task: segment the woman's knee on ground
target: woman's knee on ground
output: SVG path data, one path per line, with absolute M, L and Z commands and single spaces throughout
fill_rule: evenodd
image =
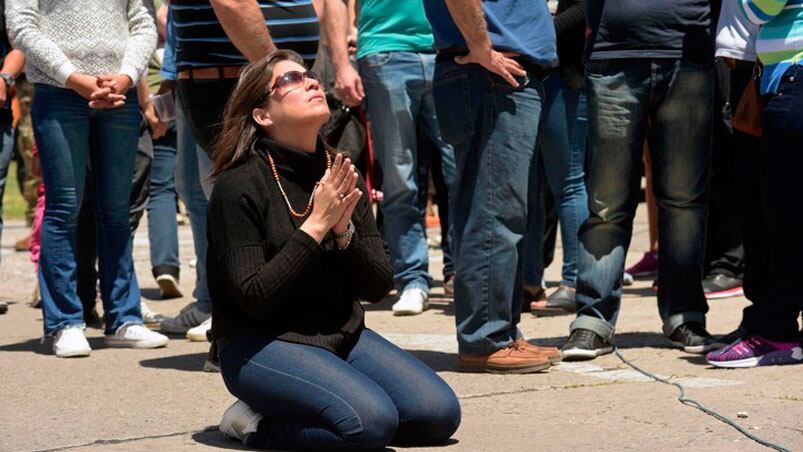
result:
M 402 413 L 398 433 L 395 442 L 402 444 L 430 445 L 444 443 L 455 433 L 461 422 L 461 408 L 458 398 L 450 388 L 447 386 L 437 392 L 433 392 L 420 394 L 414 412 Z

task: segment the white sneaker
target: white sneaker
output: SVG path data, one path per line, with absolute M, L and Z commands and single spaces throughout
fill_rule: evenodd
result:
M 155 279 L 160 288 L 161 298 L 165 299 L 182 297 L 183 295 L 180 289 L 178 279 L 173 276 L 169 274 L 159 274 Z
M 145 325 L 149 328 L 158 330 L 162 321 L 167 318 L 162 314 L 152 310 L 144 301 L 141 301 L 141 312 L 143 321 Z
M 186 336 L 189 341 L 196 342 L 207 342 L 207 333 L 211 328 L 212 322 L 212 318 L 210 317 L 197 326 L 188 330 Z
M 632 286 L 634 283 L 634 276 L 629 273 L 625 272 L 623 275 L 622 284 L 624 286 Z
M 240 441 L 244 440 L 247 434 L 256 432 L 259 423 L 263 417 L 262 415 L 254 412 L 245 402 L 238 400 L 225 411 L 219 426 L 219 430 L 223 433 L 231 437 Z
M 52 348 L 55 355 L 62 358 L 71 357 L 81 357 L 90 355 L 91 349 L 83 331 L 83 327 L 74 325 L 65 327 L 54 334 Z
M 198 326 L 211 317 L 211 313 L 204 312 L 199 309 L 197 302 L 193 302 L 181 310 L 178 316 L 174 318 L 168 318 L 162 321 L 161 326 L 161 331 L 166 333 L 179 334 L 185 334 L 190 329 Z
M 397 316 L 414 315 L 420 314 L 429 308 L 428 301 L 428 294 L 423 290 L 419 288 L 411 288 L 403 291 L 399 299 L 392 307 L 393 315 Z
M 126 323 L 117 329 L 114 335 L 105 337 L 105 343 L 107 347 L 146 349 L 157 348 L 166 346 L 169 340 L 168 337 L 156 332 L 152 331 L 141 324 L 131 323 Z

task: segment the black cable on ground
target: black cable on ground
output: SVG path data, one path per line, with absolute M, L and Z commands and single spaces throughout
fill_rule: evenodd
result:
M 697 401 L 686 397 L 686 389 L 681 383 L 673 382 L 644 370 L 631 362 L 620 353 L 618 347 L 614 346 L 614 352 L 623 363 L 644 375 L 654 380 L 664 384 L 674 386 L 679 389 L 679 394 L 678 399 L 681 403 L 695 408 L 707 414 L 732 427 L 751 440 L 766 447 L 782 452 L 792 452 L 791 450 L 763 439 L 749 432 L 731 419 L 712 410 L 707 408 Z

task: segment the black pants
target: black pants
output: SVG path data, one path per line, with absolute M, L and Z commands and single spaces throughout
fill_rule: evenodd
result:
M 190 125 L 197 144 L 201 146 L 210 158 L 212 158 L 217 137 L 221 130 L 222 115 L 225 105 L 229 99 L 238 79 L 198 80 L 182 79 L 177 82 L 176 89 L 176 95 Z
M 749 64 L 745 64 L 743 68 L 734 72 L 726 66 L 723 60 L 717 59 L 717 95 L 715 103 L 715 129 L 712 153 L 712 170 L 706 248 L 706 275 L 722 274 L 737 278 L 743 278 L 745 260 L 740 213 L 741 208 L 737 185 L 741 183 L 736 166 L 737 153 L 736 148 L 741 145 L 742 134 L 732 129 L 731 122 L 732 114 L 738 104 L 740 97 L 731 100 L 731 92 L 742 93 L 748 81 L 752 70 Z
M 92 178 L 88 176 L 86 180 L 84 193 L 77 223 L 76 238 L 77 293 L 81 301 L 85 315 L 93 310 L 96 304 L 98 275 L 97 266 L 97 242 L 96 221 L 93 194 Z M 147 205 L 149 191 L 150 171 L 153 155 L 151 135 L 146 129 L 141 135 L 137 152 L 135 157 L 131 196 L 131 206 L 129 218 L 132 240 Z M 93 169 L 88 166 L 87 171 L 89 175 Z
M 764 132 L 760 147 L 762 192 L 764 204 L 763 215 L 766 221 L 769 259 L 766 271 L 766 280 L 761 297 L 761 303 L 757 305 L 756 332 L 770 340 L 784 341 L 803 340 L 798 323 L 803 306 L 803 294 L 800 290 L 800 259 L 803 254 L 803 209 L 800 204 L 803 197 L 803 178 L 800 173 L 803 168 L 803 85 L 803 65 L 794 65 L 782 76 L 777 94 L 767 97 L 763 117 Z

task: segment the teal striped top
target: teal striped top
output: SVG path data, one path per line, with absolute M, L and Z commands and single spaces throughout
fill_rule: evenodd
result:
M 800 64 L 803 57 L 803 0 L 733 0 L 739 1 L 746 16 L 750 21 L 761 26 L 756 43 L 756 49 L 759 59 L 764 66 L 761 90 L 763 94 L 776 92 L 781 78 L 788 68 L 795 64 Z

